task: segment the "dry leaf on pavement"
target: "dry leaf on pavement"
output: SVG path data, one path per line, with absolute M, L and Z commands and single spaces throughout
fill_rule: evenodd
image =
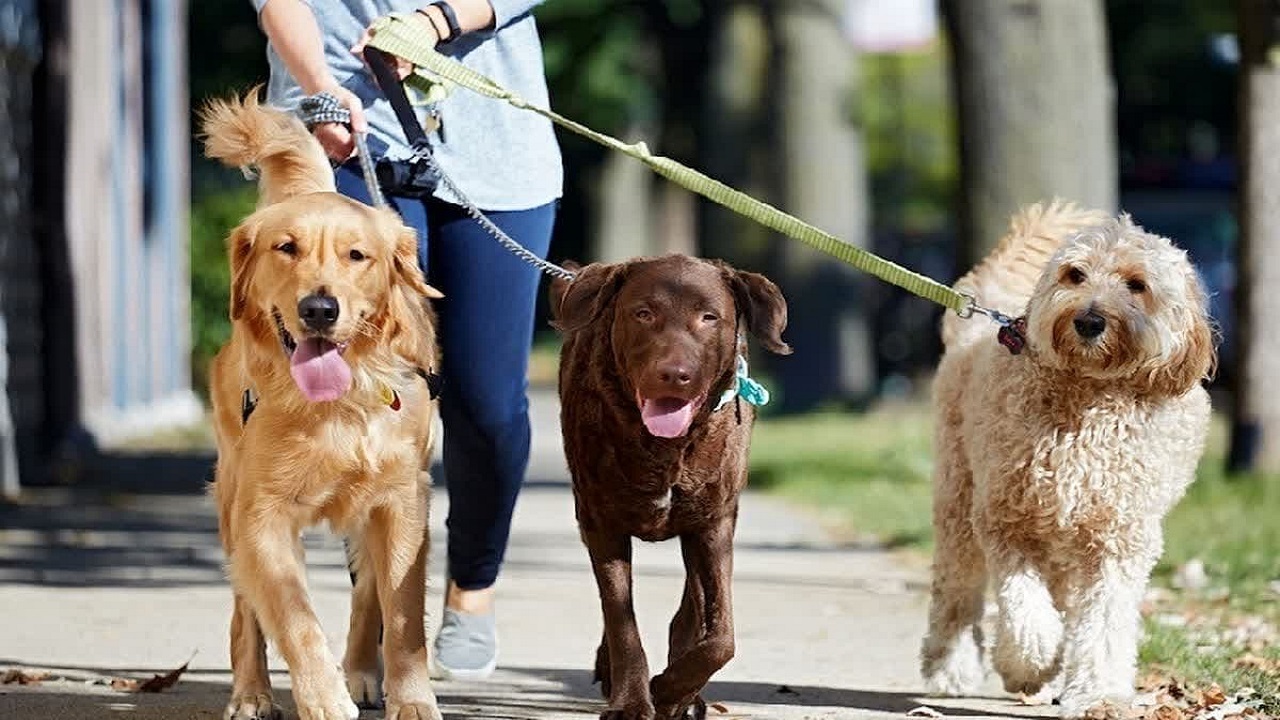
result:
M 0 674 L 0 684 L 36 685 L 46 680 L 51 676 L 47 672 L 29 671 L 18 669 L 9 669 Z
M 112 679 L 110 684 L 113 689 L 134 693 L 158 693 L 175 685 L 188 668 L 191 658 L 185 664 L 163 675 L 157 674 L 150 679 L 144 680 L 129 678 L 118 678 Z

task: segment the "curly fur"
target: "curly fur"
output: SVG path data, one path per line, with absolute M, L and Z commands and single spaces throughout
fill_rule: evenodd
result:
M 1141 600 L 1151 571 L 1162 551 L 1162 520 L 1190 483 L 1203 448 L 1210 415 L 1209 396 L 1199 382 L 1212 372 L 1216 352 L 1203 290 L 1186 255 L 1166 239 L 1146 232 L 1129 219 L 1057 203 L 1024 209 L 992 254 L 956 284 L 985 305 L 1026 317 L 1027 349 L 1016 356 L 997 343 L 991 323 L 948 317 L 942 328 L 946 348 L 935 382 L 937 468 L 935 473 L 934 524 L 937 539 L 928 632 L 921 651 L 922 672 L 933 693 L 973 693 L 983 676 L 981 622 L 987 586 L 993 586 L 997 609 L 992 663 L 1008 691 L 1033 694 L 1061 681 L 1061 715 L 1067 718 L 1123 713 L 1133 693 Z M 1089 338 L 1089 320 L 1104 329 Z

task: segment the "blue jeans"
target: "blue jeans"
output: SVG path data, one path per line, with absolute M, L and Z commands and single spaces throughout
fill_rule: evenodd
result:
M 442 354 L 443 385 L 440 408 L 444 428 L 443 449 L 444 478 L 450 500 L 447 521 L 449 578 L 464 590 L 487 588 L 495 582 L 506 550 L 514 508 L 528 464 L 530 441 L 527 390 L 527 374 L 540 272 L 505 249 L 460 207 L 435 199 L 387 198 L 419 238 L 419 260 L 430 284 L 445 295 L 435 303 Z M 509 235 L 541 258 L 548 253 L 556 211 L 555 202 L 528 210 L 485 213 Z M 361 172 L 350 164 L 336 170 L 337 187 L 341 194 L 369 204 L 370 198 Z

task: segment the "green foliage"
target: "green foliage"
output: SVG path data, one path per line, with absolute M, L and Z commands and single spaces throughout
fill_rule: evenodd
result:
M 549 0 L 538 9 L 537 16 L 544 47 L 544 61 L 553 104 L 557 110 L 592 127 L 608 132 L 621 132 L 638 113 L 653 112 L 658 101 L 651 83 L 647 78 L 641 51 L 645 40 L 643 21 L 633 4 L 608 0 Z
M 194 386 L 202 392 L 207 391 L 207 370 L 209 362 L 230 333 L 230 322 L 228 317 L 230 276 L 225 247 L 225 238 L 240 221 L 253 211 L 256 201 L 256 185 L 246 183 L 233 189 L 207 193 L 193 203 L 191 214 L 191 245 L 190 249 L 191 295 L 192 365 Z
M 909 232 L 930 232 L 949 225 L 954 193 L 958 183 L 958 160 L 956 150 L 956 124 L 950 88 L 947 49 L 940 41 L 923 50 L 909 53 L 863 55 L 859 62 L 860 80 L 854 113 L 863 131 L 874 215 L 879 225 Z

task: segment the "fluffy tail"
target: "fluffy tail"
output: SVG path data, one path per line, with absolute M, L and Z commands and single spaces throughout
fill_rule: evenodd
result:
M 1022 314 L 1047 263 L 1064 241 L 1084 228 L 1100 224 L 1113 217 L 1101 210 L 1083 209 L 1073 203 L 1055 200 L 1047 205 L 1035 204 L 1026 207 L 1012 217 L 1009 231 L 983 260 L 954 285 L 957 290 L 973 295 L 979 304 L 1015 316 Z M 963 319 L 953 313 L 946 313 L 942 325 L 942 339 L 947 347 L 968 342 L 972 337 L 992 334 L 991 324 L 981 319 Z
M 200 122 L 205 145 L 205 154 L 230 166 L 247 170 L 256 168 L 259 173 L 260 206 L 269 205 L 299 194 L 335 191 L 333 172 L 323 149 L 298 118 L 286 112 L 261 105 L 257 98 L 259 88 L 253 88 L 242 98 L 215 99 L 206 103 L 200 114 Z

